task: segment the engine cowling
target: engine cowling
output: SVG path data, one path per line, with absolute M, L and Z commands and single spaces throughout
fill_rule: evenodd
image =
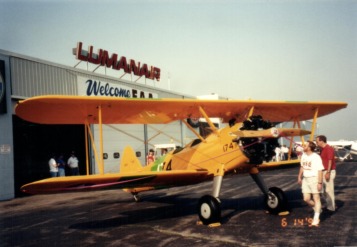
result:
M 279 144 L 277 138 L 254 138 L 251 137 L 247 138 L 239 138 L 239 141 L 243 148 L 245 154 L 249 159 L 249 164 L 257 164 L 257 165 L 261 164 L 265 161 L 267 162 L 271 160 L 275 154 L 275 149 Z M 269 129 L 274 127 L 270 121 L 266 121 L 259 115 L 257 116 L 252 116 L 245 120 L 240 130 L 254 130 Z

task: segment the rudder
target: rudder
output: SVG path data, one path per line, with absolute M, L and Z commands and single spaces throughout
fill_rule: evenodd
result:
M 141 171 L 143 167 L 142 166 L 139 160 L 136 156 L 134 151 L 130 146 L 126 146 L 124 149 L 120 165 L 120 173 L 124 173 L 135 172 Z

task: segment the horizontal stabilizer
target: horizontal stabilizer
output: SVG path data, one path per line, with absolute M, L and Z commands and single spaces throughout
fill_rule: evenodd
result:
M 120 165 L 120 173 L 130 173 L 135 172 L 142 171 L 143 168 L 133 149 L 129 146 L 126 146 L 123 152 L 123 154 Z
M 233 132 L 232 133 L 232 134 L 237 136 L 237 138 L 257 138 L 261 137 L 268 138 L 276 138 L 284 136 L 302 136 L 310 134 L 311 132 L 306 130 L 294 128 L 269 128 L 271 129 L 257 130 L 241 130 Z

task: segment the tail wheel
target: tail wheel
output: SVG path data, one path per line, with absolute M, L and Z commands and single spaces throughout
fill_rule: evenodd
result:
M 199 200 L 198 209 L 198 213 L 199 217 L 203 224 L 207 225 L 212 223 L 216 223 L 220 221 L 221 215 L 221 208 L 220 203 L 218 199 L 209 195 L 205 195 Z
M 141 202 L 141 198 L 139 197 L 138 192 L 134 192 L 130 193 L 132 194 L 135 201 L 136 202 Z
M 266 206 L 269 212 L 273 214 L 278 214 L 281 212 L 289 210 L 287 205 L 288 205 L 286 197 L 284 193 L 281 189 L 276 187 L 271 187 L 273 188 L 269 188 L 269 190 L 268 194 L 265 199 Z

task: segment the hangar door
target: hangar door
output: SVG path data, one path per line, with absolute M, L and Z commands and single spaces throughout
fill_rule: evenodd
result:
M 50 125 L 36 124 L 25 121 L 14 115 L 13 116 L 13 137 L 14 143 L 15 191 L 17 196 L 21 195 L 19 188 L 26 183 L 49 177 L 49 169 L 48 162 L 52 154 L 55 154 L 57 157 L 62 154 L 66 163 L 72 150 L 75 151 L 79 160 L 80 174 L 86 174 L 85 159 L 85 133 L 83 125 Z M 66 175 L 68 175 L 69 171 L 66 171 Z

